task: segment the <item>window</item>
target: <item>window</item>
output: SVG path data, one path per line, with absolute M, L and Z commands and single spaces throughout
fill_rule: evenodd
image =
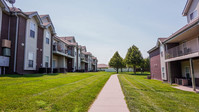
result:
M 46 44 L 49 44 L 50 42 L 50 34 L 47 30 L 46 35 Z
M 33 22 L 30 22 L 30 37 L 35 38 L 35 34 L 36 26 Z
M 29 51 L 28 58 L 28 67 L 33 68 L 34 62 L 34 53 L 30 52 Z
M 197 10 L 194 11 L 194 12 L 190 14 L 190 20 L 191 20 L 195 19 L 198 15 L 197 14 Z
M 49 66 L 49 57 L 47 55 L 45 58 L 45 67 L 48 68 Z

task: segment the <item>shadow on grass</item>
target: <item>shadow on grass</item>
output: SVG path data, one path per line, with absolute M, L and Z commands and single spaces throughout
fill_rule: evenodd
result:
M 11 74 L 1 75 L 0 77 L 10 77 L 15 78 L 28 77 L 26 78 L 31 77 L 36 77 L 49 76 L 55 76 L 61 74 L 59 73 L 53 73 L 51 74 L 22 74 L 24 75 L 18 74 Z

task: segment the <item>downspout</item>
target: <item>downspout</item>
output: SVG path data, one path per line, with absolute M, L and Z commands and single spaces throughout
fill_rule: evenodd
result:
M 9 16 L 9 20 L 8 29 L 8 40 L 10 40 L 10 18 Z
M 54 36 L 55 35 L 51 36 L 51 73 L 53 73 L 53 40 Z
M 15 14 L 16 18 L 17 17 L 16 30 L 15 44 L 15 48 L 14 61 L 14 74 L 16 71 L 16 63 L 17 51 L 18 37 L 18 30 L 19 22 L 19 18 L 16 11 Z

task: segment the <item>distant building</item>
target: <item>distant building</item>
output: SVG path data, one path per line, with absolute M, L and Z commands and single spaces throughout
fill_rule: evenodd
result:
M 109 66 L 105 64 L 98 64 L 97 66 L 97 70 L 100 71 L 104 71 L 109 68 Z

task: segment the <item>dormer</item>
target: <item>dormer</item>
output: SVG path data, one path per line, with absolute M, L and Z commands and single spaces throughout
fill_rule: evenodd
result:
M 187 16 L 187 22 L 189 23 L 196 19 L 197 17 L 198 19 L 199 13 L 199 0 L 187 0 L 187 2 L 184 9 L 182 14 L 183 16 Z

